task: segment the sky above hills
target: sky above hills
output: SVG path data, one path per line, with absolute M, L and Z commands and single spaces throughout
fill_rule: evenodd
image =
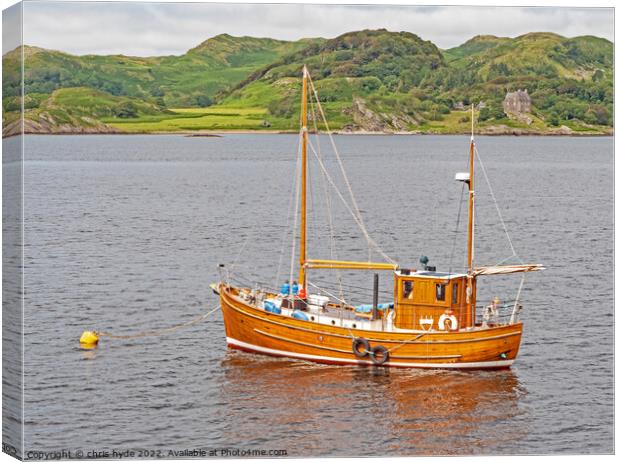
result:
M 352 30 L 384 28 L 393 31 L 407 31 L 412 32 L 444 49 L 459 45 L 475 35 L 486 34 L 512 37 L 535 31 L 554 32 L 564 36 L 593 35 L 613 40 L 613 9 L 607 8 L 422 6 L 364 5 L 243 4 L 157 3 L 130 3 L 29 1 L 24 3 L 24 43 L 79 54 L 121 54 L 139 56 L 182 54 L 203 40 L 221 33 L 292 40 L 307 37 L 319 37 L 331 38 Z M 8 11 L 3 18 L 5 25 L 3 47 L 3 54 L 19 45 L 9 39 L 11 28 L 6 29 L 12 12 Z

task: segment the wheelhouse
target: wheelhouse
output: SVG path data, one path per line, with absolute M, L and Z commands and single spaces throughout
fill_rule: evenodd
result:
M 394 327 L 399 329 L 432 330 L 453 330 L 466 328 L 474 326 L 474 316 L 469 306 L 475 306 L 475 286 L 471 292 L 469 305 L 467 301 L 467 282 L 468 278 L 466 274 L 454 274 L 432 271 L 419 271 L 402 269 L 394 271 L 394 286 L 395 312 Z M 449 326 L 445 323 L 446 318 L 452 318 Z

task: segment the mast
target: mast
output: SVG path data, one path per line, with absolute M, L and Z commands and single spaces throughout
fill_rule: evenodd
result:
M 467 263 L 468 275 L 467 298 L 466 296 L 468 320 L 472 320 L 474 315 L 472 310 L 473 286 L 473 266 L 474 244 L 474 199 L 475 195 L 474 186 L 474 160 L 475 154 L 474 131 L 474 106 L 472 103 L 471 112 L 471 134 L 469 160 L 469 179 L 468 183 L 469 187 L 468 210 L 468 242 Z
M 307 117 L 307 89 L 308 71 L 304 64 L 303 71 L 302 102 L 301 115 L 302 147 L 301 153 L 302 157 L 301 162 L 301 214 L 300 244 L 299 263 L 300 261 L 299 284 L 306 289 L 305 271 L 306 255 L 306 218 L 307 172 L 307 146 L 308 140 Z

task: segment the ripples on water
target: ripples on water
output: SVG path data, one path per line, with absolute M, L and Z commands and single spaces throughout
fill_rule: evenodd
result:
M 219 311 L 211 320 L 166 336 L 124 341 L 104 339 L 98 349 L 84 352 L 76 346 L 80 333 L 87 327 L 122 334 L 165 327 L 187 321 L 217 303 L 207 284 L 218 280 L 217 263 L 231 263 L 240 255 L 234 272 L 276 284 L 287 275 L 290 256 L 283 253 L 279 281 L 275 281 L 290 192 L 287 180 L 294 167 L 296 136 L 228 135 L 222 138 L 189 138 L 178 136 L 31 136 L 26 138 L 25 255 L 26 280 L 25 353 L 26 449 L 38 450 L 243 448 L 286 449 L 291 457 L 327 455 L 500 454 L 604 453 L 613 451 L 612 140 L 605 138 L 479 138 L 478 145 L 517 251 L 525 261 L 544 263 L 548 271 L 530 276 L 523 295 L 525 331 L 520 357 L 511 371 L 477 372 L 394 370 L 326 366 L 227 351 Z M 467 137 L 391 137 L 337 137 L 368 229 L 388 254 L 407 266 L 415 266 L 420 255 L 427 254 L 440 270 L 463 265 L 464 233 L 458 233 L 455 253 L 451 249 L 461 187 L 453 181 L 455 171 L 466 171 Z M 482 177 L 478 176 L 479 191 L 477 261 L 492 264 L 511 254 Z M 367 257 L 366 247 L 343 209 L 335 207 L 341 257 Z M 317 257 L 328 256 L 324 215 L 312 206 L 310 232 L 310 252 Z M 500 278 L 481 288 L 480 297 L 514 296 L 519 278 Z M 321 183 L 315 169 L 311 187 L 314 202 L 320 201 Z M 371 287 L 370 274 L 348 278 L 352 285 Z M 382 274 L 382 288 L 389 291 L 390 281 Z

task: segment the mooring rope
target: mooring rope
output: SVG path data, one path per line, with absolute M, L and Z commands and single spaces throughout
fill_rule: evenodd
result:
M 130 335 L 118 335 L 107 332 L 97 332 L 97 335 L 101 337 L 106 337 L 114 339 L 133 339 L 146 337 L 163 335 L 196 324 L 205 319 L 215 312 L 220 309 L 219 305 L 209 311 L 189 321 L 167 328 L 152 330 Z
M 416 341 L 417 340 L 423 336 L 426 335 L 426 332 L 422 333 L 420 333 L 410 338 L 402 340 L 394 340 L 400 343 L 397 345 L 387 350 L 390 353 L 400 348 L 410 342 Z

